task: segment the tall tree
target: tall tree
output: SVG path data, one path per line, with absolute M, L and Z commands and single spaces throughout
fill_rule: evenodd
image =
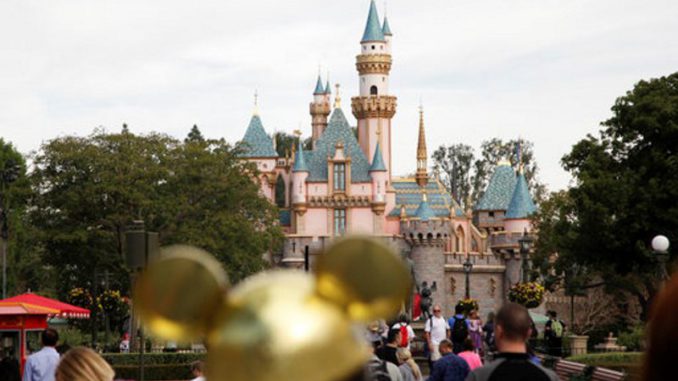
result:
M 632 91 L 617 99 L 612 109 L 613 116 L 603 123 L 598 138 L 590 135 L 573 146 L 572 151 L 563 158 L 563 167 L 572 174 L 577 184 L 566 192 L 568 201 L 554 208 L 554 218 L 541 218 L 536 221 L 541 234 L 536 246 L 558 253 L 558 261 L 576 263 L 599 275 L 610 288 L 624 291 L 635 297 L 643 308 L 643 317 L 647 317 L 647 309 L 657 290 L 657 261 L 649 247 L 650 240 L 657 234 L 664 234 L 673 242 L 678 238 L 678 153 L 676 143 L 678 139 L 678 72 L 667 77 L 638 82 Z
M 441 179 L 450 192 L 463 207 L 471 207 L 481 199 L 497 164 L 501 160 L 508 160 L 516 169 L 521 162 L 531 194 L 536 202 L 540 203 L 546 195 L 546 186 L 538 180 L 538 165 L 534 156 L 533 143 L 525 140 L 511 140 L 505 141 L 498 138 L 482 141 L 480 153 L 480 157 L 476 157 L 472 148 L 467 145 L 458 143 L 449 146 L 441 145 L 432 155 L 434 167 L 441 175 Z M 518 145 L 520 145 L 520 158 L 518 154 Z
M 107 270 L 119 278 L 126 276 L 122 264 L 124 231 L 133 220 L 144 219 L 147 229 L 159 232 L 162 244 L 179 242 L 201 246 L 221 258 L 232 278 L 236 280 L 263 267 L 262 255 L 279 236 L 274 209 L 262 199 L 248 174 L 255 174 L 256 168 L 237 159 L 237 152 L 222 141 L 188 141 L 183 143 L 163 135 L 155 134 L 140 136 L 125 132 L 118 134 L 96 131 L 88 137 L 61 137 L 45 143 L 33 158 L 35 168 L 30 179 L 37 192 L 30 209 L 32 220 L 39 229 L 45 252 L 44 260 L 59 270 L 59 290 L 62 294 L 75 287 L 85 287 L 92 282 L 95 273 Z
M 201 142 L 205 140 L 201 132 L 196 124 L 194 124 L 188 134 L 184 142 L 188 143 L 189 142 Z
M 434 171 L 439 172 L 441 180 L 455 200 L 465 209 L 472 206 L 468 204 L 471 199 L 472 181 L 471 183 L 472 174 L 471 170 L 474 159 L 474 154 L 472 146 L 459 143 L 447 146 L 442 145 L 433 153 Z

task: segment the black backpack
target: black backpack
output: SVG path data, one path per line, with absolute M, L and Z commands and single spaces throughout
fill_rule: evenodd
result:
M 453 316 L 454 322 L 452 329 L 452 341 L 457 343 L 461 343 L 465 341 L 468 336 L 469 332 L 468 331 L 468 327 L 465 318 L 459 319 Z
M 378 359 L 371 359 L 367 365 L 368 377 L 367 379 L 371 381 L 392 381 L 390 376 L 388 372 L 386 361 Z

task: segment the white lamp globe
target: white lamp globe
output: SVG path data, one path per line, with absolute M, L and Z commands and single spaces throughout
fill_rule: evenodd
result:
M 657 235 L 652 239 L 651 246 L 654 251 L 661 253 L 666 253 L 669 247 L 670 243 L 667 237 L 662 235 Z

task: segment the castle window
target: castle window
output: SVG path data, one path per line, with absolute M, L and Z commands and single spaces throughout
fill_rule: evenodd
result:
M 333 189 L 336 191 L 345 191 L 345 181 L 346 169 L 344 163 L 334 163 L 334 176 Z
M 378 94 L 378 90 L 377 86 L 373 85 L 374 86 L 371 86 L 370 90 L 370 94 L 372 95 L 376 95 Z
M 489 217 L 494 218 L 495 216 L 495 215 L 494 211 L 490 211 L 489 213 L 488 211 Z
M 373 50 L 375 50 L 375 45 L 372 45 L 371 48 Z
M 335 236 L 342 235 L 345 233 L 346 227 L 346 210 L 344 209 L 335 209 L 334 212 L 334 232 Z

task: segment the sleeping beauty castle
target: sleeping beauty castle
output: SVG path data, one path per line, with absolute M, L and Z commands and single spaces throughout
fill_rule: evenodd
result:
M 284 248 L 275 261 L 278 266 L 303 268 L 307 261 L 311 263 L 334 238 L 349 234 L 365 234 L 380 238 L 390 245 L 410 263 L 417 284 L 435 284 L 434 301 L 443 305 L 448 316 L 456 302 L 465 297 L 467 272 L 470 296 L 480 302 L 481 314 L 493 309 L 504 301 L 509 287 L 521 280 L 522 261 L 518 241 L 531 231 L 529 216 L 536 211 L 521 169 L 512 167 L 507 161 L 498 163 L 482 199 L 470 210 L 463 210 L 437 178 L 428 169 L 424 112 L 419 109 L 419 126 L 393 126 L 392 119 L 397 110 L 397 98 L 389 87 L 389 76 L 392 64 L 393 33 L 386 17 L 381 21 L 375 4 L 372 0 L 356 58 L 358 94 L 350 99 L 350 115 L 345 111 L 337 84 L 333 100 L 330 85 L 318 76 L 309 107 L 311 118 L 311 147 L 302 147 L 301 139 L 289 156 L 279 156 L 258 112 L 252 116 L 241 143 L 244 148 L 243 159 L 257 164 L 260 174 L 261 193 L 281 208 L 280 221 L 286 236 Z M 416 171 L 415 176 L 397 177 L 392 172 L 392 132 L 395 127 L 417 136 Z

